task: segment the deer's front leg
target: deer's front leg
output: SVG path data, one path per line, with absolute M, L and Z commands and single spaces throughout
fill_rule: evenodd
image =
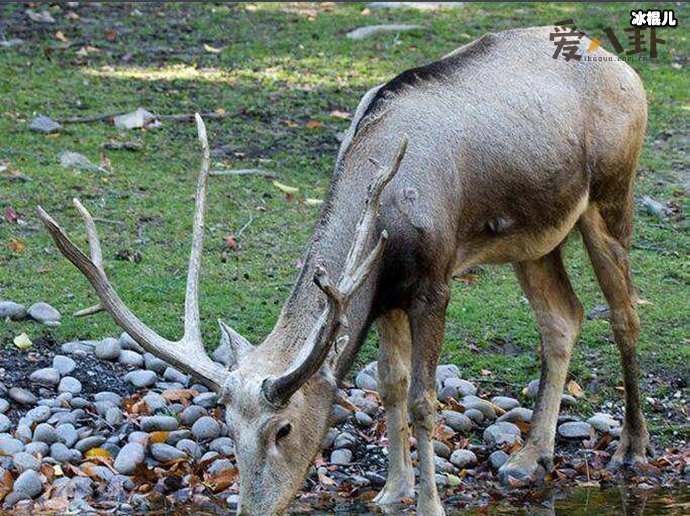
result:
M 408 316 L 402 310 L 393 310 L 380 318 L 378 322 L 379 340 L 378 383 L 386 413 L 389 457 L 387 481 L 383 489 L 373 501 L 382 506 L 400 503 L 406 498 L 414 498 L 414 475 L 411 462 L 407 408 L 407 401 L 410 378 L 411 343 Z
M 413 304 L 409 313 L 412 342 L 412 353 L 411 384 L 409 396 L 410 411 L 412 416 L 415 436 L 417 441 L 417 450 L 419 466 L 419 488 L 417 506 L 417 513 L 424 516 L 445 514 L 436 486 L 434 456 L 432 440 L 435 423 L 436 405 L 435 374 L 442 346 L 445 321 L 445 314 L 449 298 L 448 288 L 446 284 L 435 284 L 427 289 Z

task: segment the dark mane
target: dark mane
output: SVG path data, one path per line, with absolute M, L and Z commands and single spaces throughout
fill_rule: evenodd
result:
M 444 58 L 426 65 L 404 71 L 385 84 L 380 88 L 359 120 L 355 133 L 355 135 L 362 125 L 376 116 L 385 100 L 403 92 L 406 88 L 418 86 L 424 83 L 444 80 L 450 78 L 464 66 L 471 62 L 471 58 L 487 51 L 496 41 L 495 35 L 487 34 L 481 38 L 458 49 Z

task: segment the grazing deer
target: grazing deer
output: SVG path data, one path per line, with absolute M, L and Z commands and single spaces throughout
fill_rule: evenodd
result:
M 80 203 L 74 202 L 85 221 L 92 258 L 83 254 L 40 207 L 39 214 L 63 254 L 89 279 L 101 302 L 85 313 L 107 310 L 117 323 L 147 350 L 196 377 L 221 394 L 236 449 L 240 476 L 239 514 L 272 514 L 284 511 L 299 488 L 327 430 L 338 384 L 346 376 L 371 324 L 377 320 L 380 337 L 379 384 L 387 415 L 389 447 L 389 478 L 375 501 L 385 506 L 414 495 L 414 478 L 409 447 L 408 410 L 416 439 L 419 474 L 418 511 L 424 515 L 444 513 L 435 482 L 432 440 L 435 418 L 435 371 L 441 350 L 451 275 L 478 264 L 511 263 L 536 315 L 541 337 L 542 374 L 531 430 L 524 446 L 499 471 L 503 483 L 530 482 L 551 467 L 558 411 L 572 349 L 582 324 L 583 310 L 568 280 L 559 247 L 571 230 L 579 228 L 600 285 L 609 304 L 614 337 L 621 354 L 626 397 L 625 423 L 613 463 L 644 462 L 649 437 L 641 410 L 635 349 L 639 328 L 627 251 L 633 206 L 632 184 L 646 124 L 646 98 L 639 78 L 625 63 L 554 60 L 547 27 L 489 34 L 430 65 L 405 72 L 364 95 L 338 155 L 331 187 L 311 240 L 301 272 L 272 332 L 257 348 L 222 322 L 221 330 L 232 351 L 229 370 L 208 358 L 201 340 L 197 288 L 201 256 L 209 151 L 204 124 L 196 115 L 203 156 L 198 185 L 186 294 L 183 338 L 173 343 L 156 334 L 127 308 L 106 278 L 93 219 Z M 592 56 L 611 56 L 600 48 Z

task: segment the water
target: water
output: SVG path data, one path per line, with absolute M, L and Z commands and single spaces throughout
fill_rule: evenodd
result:
M 504 493 L 499 497 L 498 493 L 484 494 L 479 500 L 475 498 L 468 502 L 462 494 L 446 499 L 444 503 L 448 515 L 518 514 L 533 515 L 595 515 L 599 516 L 690 515 L 690 490 L 688 485 L 681 484 L 673 489 L 646 489 L 618 487 L 603 489 L 599 487 L 580 487 L 565 491 L 546 490 L 527 493 Z M 311 514 L 316 515 L 334 514 L 339 516 L 383 514 L 378 508 L 364 502 L 341 500 L 335 500 L 330 503 L 320 503 L 315 507 L 299 503 L 290 514 L 295 515 Z M 401 507 L 387 514 L 414 514 L 412 507 Z

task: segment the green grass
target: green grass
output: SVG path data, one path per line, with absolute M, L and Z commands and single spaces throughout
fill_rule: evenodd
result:
M 236 154 L 225 162 L 232 167 L 264 167 L 276 171 L 283 183 L 300 187 L 303 197 L 322 198 L 326 192 L 338 146 L 335 134 L 345 130 L 350 122 L 331 116 L 333 110 L 353 112 L 363 92 L 405 69 L 429 62 L 487 32 L 533 25 L 547 25 L 571 17 L 587 34 L 604 38 L 603 29 L 610 26 L 621 36 L 628 25 L 630 8 L 621 4 L 466 4 L 462 9 L 439 12 L 377 11 L 362 15 L 363 4 L 320 6 L 277 4 L 227 6 L 169 4 L 158 6 L 140 4 L 141 16 L 131 16 L 132 6 L 80 6 L 81 20 L 67 20 L 64 11 L 55 13 L 56 25 L 39 25 L 26 20 L 23 5 L 2 6 L 7 35 L 28 40 L 20 49 L 0 49 L 0 162 L 32 179 L 24 184 L 0 178 L 0 203 L 18 211 L 22 224 L 0 223 L 0 297 L 28 304 L 44 299 L 65 313 L 61 327 L 49 330 L 28 322 L 2 324 L 0 337 L 7 346 L 20 331 L 36 338 L 49 331 L 57 341 L 113 335 L 119 331 L 105 315 L 79 320 L 67 314 L 96 301 L 85 279 L 58 253 L 34 214 L 37 203 L 45 206 L 83 247 L 85 234 L 69 199 L 78 195 L 97 217 L 121 221 L 124 225 L 99 224 L 109 276 L 131 309 L 167 337 L 179 337 L 195 174 L 198 169 L 198 145 L 193 124 L 165 123 L 159 128 L 122 134 L 106 123 L 69 124 L 54 138 L 28 131 L 27 124 L 36 113 L 56 118 L 146 107 L 155 113 L 185 113 L 223 109 L 234 116 L 208 123 L 211 146 L 227 145 Z M 632 258 L 636 282 L 648 304 L 639 307 L 642 329 L 640 348 L 648 396 L 668 396 L 686 385 L 690 365 L 688 223 L 680 217 L 657 220 L 639 202 L 643 195 L 674 202 L 686 211 L 690 166 L 687 159 L 690 104 L 688 100 L 688 33 L 682 27 L 690 18 L 690 7 L 673 3 L 681 28 L 662 29 L 658 60 L 631 63 L 643 78 L 649 97 L 649 125 L 637 184 L 636 229 Z M 252 176 L 239 178 L 213 178 L 210 190 L 201 304 L 206 340 L 213 346 L 219 337 L 214 319 L 222 316 L 256 343 L 268 333 L 288 293 L 319 208 L 289 200 L 267 180 Z M 519 386 L 538 375 L 537 334 L 533 316 L 509 267 L 481 268 L 474 284 L 455 284 L 443 357 L 460 365 L 468 378 L 489 370 L 495 377 Z M 606 320 L 586 321 L 572 364 L 572 377 L 582 385 L 597 386 L 602 391 L 587 398 L 594 408 L 606 397 L 620 401 L 617 355 Z M 564 251 L 573 282 L 587 310 L 603 300 L 577 236 L 572 238 Z M 347 31 L 362 25 L 393 22 L 423 24 L 427 30 L 354 41 L 344 38 Z M 62 149 L 81 152 L 97 163 L 104 154 L 112 164 L 111 173 L 77 172 L 60 167 L 57 156 Z M 145 147 L 139 152 L 103 150 L 103 143 L 112 140 L 138 140 Z M 251 215 L 254 219 L 239 239 L 239 250 L 226 250 L 224 240 L 244 225 Z M 119 250 L 138 251 L 142 257 L 140 264 L 114 259 Z M 661 418 L 653 424 L 657 433 L 670 436 L 675 426 Z M 85 44 L 101 49 L 85 58 L 76 53 Z M 371 342 L 359 357 L 364 360 L 375 356 Z M 13 240 L 26 244 L 22 253 L 10 250 Z M 71 41 L 69 45 L 54 39 L 58 29 Z M 218 54 L 204 51 L 204 43 L 223 50 Z M 324 127 L 308 128 L 309 120 L 318 120 Z M 118 33 L 115 42 L 105 38 L 111 29 Z

